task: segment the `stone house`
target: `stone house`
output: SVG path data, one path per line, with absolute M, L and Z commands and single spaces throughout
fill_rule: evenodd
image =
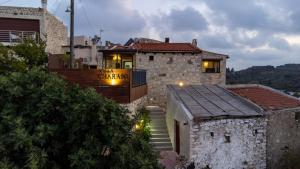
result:
M 60 54 L 63 52 L 61 47 L 67 43 L 67 29 L 63 22 L 58 19 L 53 15 L 47 11 L 47 0 L 41 0 L 42 4 L 42 8 L 17 7 L 5 6 L 0 6 L 0 43 L 7 45 L 12 45 L 20 42 L 25 38 L 31 37 L 35 38 L 38 34 L 42 39 L 46 40 L 47 47 L 46 48 L 46 52 L 52 54 Z
M 102 54 L 101 52 L 97 52 L 97 39 L 84 36 L 75 36 L 74 39 L 74 58 L 76 62 L 75 67 L 79 67 L 80 66 L 79 63 L 84 67 L 88 69 L 95 69 L 99 68 L 102 64 Z M 70 46 L 68 45 L 64 45 L 63 48 L 63 53 L 68 54 L 70 53 Z
M 196 168 L 228 169 L 235 168 L 253 168 L 260 169 L 266 167 L 266 122 L 265 115 L 262 109 L 256 105 L 241 98 L 233 94 L 225 88 L 215 85 L 188 85 L 186 86 L 168 85 L 168 98 L 166 119 L 169 135 L 174 149 L 178 154 L 183 155 L 195 163 Z
M 285 153 L 300 153 L 300 144 L 299 140 L 300 132 L 299 125 L 300 100 L 280 92 L 271 88 L 260 85 L 236 85 L 230 86 L 202 85 L 190 85 L 186 86 L 168 85 L 168 98 L 166 114 L 166 120 L 168 131 L 174 150 L 180 154 L 195 162 L 196 168 L 204 168 L 206 167 L 215 169 L 222 168 L 269 168 L 273 169 L 284 168 L 283 160 Z
M 226 78 L 226 63 L 227 55 L 219 54 L 203 50 L 197 47 L 197 41 L 195 40 L 191 43 L 171 43 L 169 38 L 165 38 L 165 42 L 161 42 L 154 40 L 148 40 L 144 38 L 142 39 L 129 40 L 126 44 L 126 46 L 121 45 L 117 45 L 98 51 L 103 53 L 102 68 L 105 69 L 142 69 L 147 71 L 148 104 L 158 105 L 165 109 L 167 94 L 166 85 L 171 84 L 189 85 L 196 84 L 217 84 L 224 85 Z
M 234 85 L 226 87 L 234 93 L 259 106 L 263 109 L 266 115 L 267 125 L 267 168 L 272 169 L 283 169 L 287 168 L 284 165 L 285 157 L 289 154 L 293 155 L 296 157 L 300 157 L 300 100 L 296 98 L 279 91 L 266 86 L 258 85 Z

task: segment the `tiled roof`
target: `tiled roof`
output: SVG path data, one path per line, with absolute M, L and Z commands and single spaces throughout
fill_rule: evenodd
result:
M 199 47 L 194 46 L 190 43 L 136 43 L 138 44 L 134 44 L 134 46 L 138 51 L 145 52 L 180 52 L 197 53 L 201 53 L 201 49 L 197 48 Z
M 300 100 L 297 99 L 286 95 L 284 94 L 269 88 L 261 86 L 251 86 L 247 87 L 232 87 L 234 88 L 229 87 L 228 89 L 237 94 L 249 100 L 262 107 L 263 109 L 268 110 L 278 110 L 287 108 L 291 108 L 300 107 Z

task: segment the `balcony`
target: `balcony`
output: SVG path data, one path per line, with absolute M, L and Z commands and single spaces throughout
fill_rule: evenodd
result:
M 130 103 L 146 95 L 147 95 L 147 89 L 146 72 L 145 70 L 129 69 L 93 69 L 95 70 L 81 69 L 65 70 L 59 69 L 61 70 L 50 70 L 51 72 L 55 72 L 62 76 L 69 82 L 74 84 L 78 84 L 83 87 L 91 87 L 96 89 L 96 91 L 106 97 L 116 101 L 116 102 L 125 104 Z
M 31 31 L 23 31 L 5 30 L 0 30 L 0 43 L 7 44 L 5 45 L 10 45 L 16 43 L 20 43 L 24 41 L 26 39 L 36 39 L 37 37 L 37 32 Z

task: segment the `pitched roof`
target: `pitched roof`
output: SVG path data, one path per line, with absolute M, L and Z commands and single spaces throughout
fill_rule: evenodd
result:
M 225 88 L 215 85 L 190 85 L 181 87 L 177 85 L 168 85 L 168 92 L 174 96 L 179 104 L 183 104 L 186 109 L 187 109 L 194 119 L 204 119 L 236 117 L 236 118 L 247 117 L 262 116 L 264 115 L 261 109 L 257 106 L 233 94 Z
M 258 85 L 254 85 L 256 86 L 235 87 L 229 87 L 228 89 L 237 94 L 249 100 L 262 107 L 263 109 L 268 110 L 278 110 L 287 108 L 291 108 L 300 107 L 300 100 L 270 88 L 264 86 Z
M 196 53 L 200 53 L 203 51 L 190 43 L 136 43 L 135 45 L 134 43 L 134 48 L 141 52 L 179 52 Z

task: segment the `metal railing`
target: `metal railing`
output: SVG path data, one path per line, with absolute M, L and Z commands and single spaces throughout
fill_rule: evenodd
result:
M 7 30 L 0 30 L 0 42 L 5 43 L 20 43 L 27 39 L 31 38 L 32 39 L 36 39 L 38 34 L 34 31 L 23 31 Z
M 137 69 L 133 69 L 135 70 L 132 70 L 132 83 L 133 87 L 135 87 L 145 85 L 147 84 L 146 74 L 146 70 Z

